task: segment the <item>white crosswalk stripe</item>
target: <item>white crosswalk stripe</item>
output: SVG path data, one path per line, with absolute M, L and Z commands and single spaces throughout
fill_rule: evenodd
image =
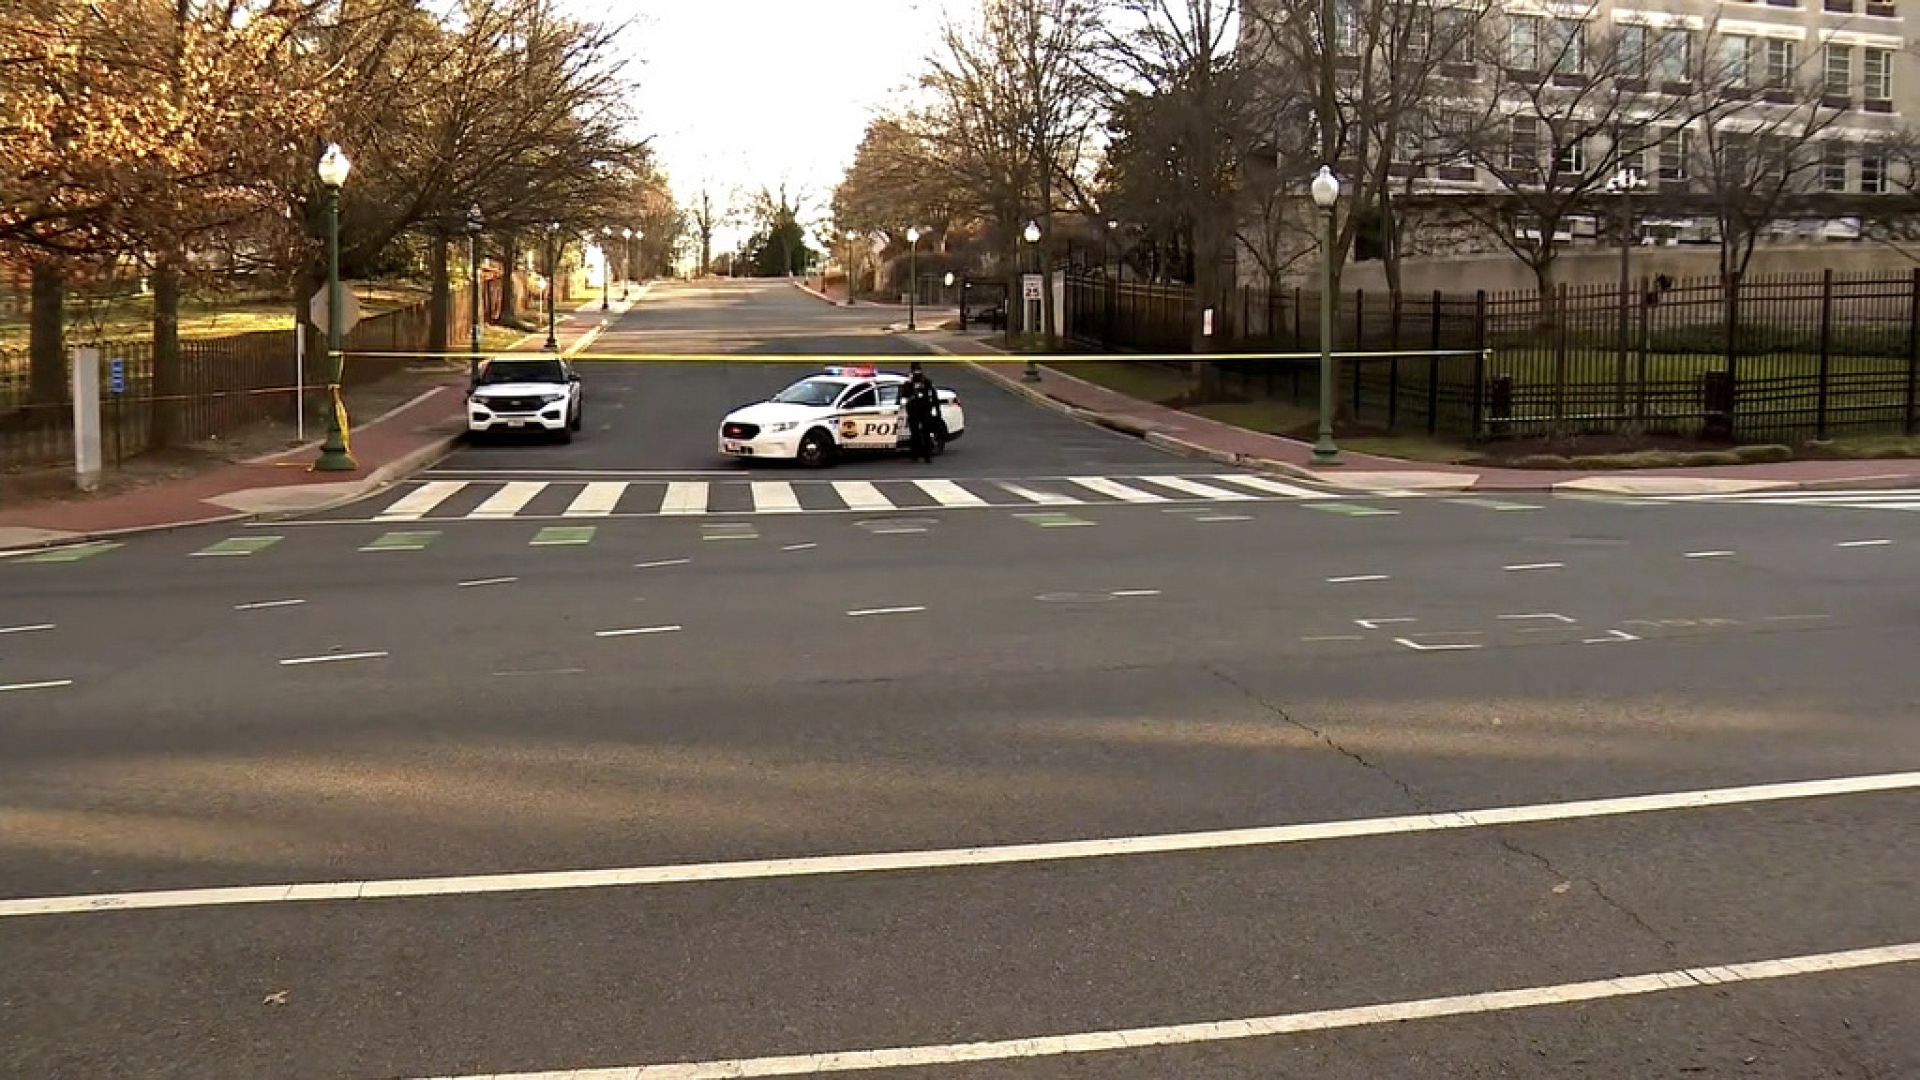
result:
M 791 484 L 783 482 L 752 482 L 751 487 L 754 513 L 800 513 L 802 508 Z
M 659 512 L 664 515 L 683 515 L 702 514 L 706 512 L 709 485 L 704 482 L 671 482 L 667 486 Z
M 548 486 L 545 482 L 516 481 L 507 483 L 497 492 L 486 500 L 468 516 L 475 518 L 492 519 L 514 517 L 543 490 Z
M 1245 492 L 1232 490 L 1178 477 L 1152 476 L 1143 476 L 1136 479 L 1164 487 L 1192 496 L 1221 501 L 1253 501 L 1256 497 Z
M 941 505 L 950 507 L 973 506 L 985 506 L 987 501 L 968 491 L 952 480 L 914 480 L 913 484 Z
M 566 517 L 601 517 L 610 515 L 629 486 L 627 482 L 591 482 L 585 485 L 562 515 Z
M 378 515 L 380 520 L 417 520 L 429 514 L 443 502 L 468 486 L 466 481 L 433 481 L 422 485 L 404 496 Z
M 541 520 L 722 514 L 787 514 L 1042 506 L 1096 506 L 1341 499 L 1341 495 L 1253 475 L 1211 474 L 1202 476 L 1064 476 L 999 479 L 761 480 L 431 480 L 410 488 L 365 520 L 380 522 L 467 519 L 498 520 L 520 518 Z
M 1081 505 L 1083 500 L 1059 493 L 1029 487 L 1008 481 L 994 481 L 996 486 L 1020 498 L 1032 503 L 1043 505 Z
M 850 509 L 883 511 L 893 509 L 896 505 L 882 493 L 873 483 L 865 481 L 836 481 L 831 483 L 833 490 Z
M 1097 477 L 1071 477 L 1071 482 L 1094 492 L 1120 501 L 1134 503 L 1167 502 L 1166 496 L 1132 487 L 1109 478 Z

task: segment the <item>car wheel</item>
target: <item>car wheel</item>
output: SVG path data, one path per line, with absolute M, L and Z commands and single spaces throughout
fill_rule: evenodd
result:
M 584 406 L 577 408 L 572 417 L 570 424 L 570 429 L 575 432 L 579 432 L 583 430 L 584 418 Z
M 801 442 L 796 453 L 796 461 L 803 466 L 811 468 L 820 468 L 832 463 L 836 448 L 830 437 L 826 432 L 817 429 L 808 433 Z
M 564 427 L 555 433 L 557 441 L 562 445 L 572 444 L 573 439 L 573 429 L 569 427 Z

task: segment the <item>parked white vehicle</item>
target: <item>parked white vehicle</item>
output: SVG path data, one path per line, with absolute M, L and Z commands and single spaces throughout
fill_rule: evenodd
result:
M 544 431 L 556 435 L 561 442 L 570 442 L 573 434 L 581 429 L 583 418 L 583 393 L 580 377 L 565 359 L 552 356 L 497 356 L 483 362 L 468 397 L 468 419 L 470 436 L 498 432 Z
M 827 466 L 844 451 L 893 451 L 907 449 L 910 436 L 899 398 L 909 376 L 862 366 L 831 367 L 795 383 L 768 400 L 730 412 L 719 427 L 719 452 L 733 458 L 792 460 L 811 466 Z M 944 439 L 936 435 L 935 453 L 965 432 L 965 417 L 957 393 L 939 387 L 940 410 L 945 430 Z

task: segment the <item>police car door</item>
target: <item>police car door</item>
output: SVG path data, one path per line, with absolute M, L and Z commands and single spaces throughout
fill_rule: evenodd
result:
M 859 449 L 886 449 L 896 446 L 899 411 L 896 396 L 892 405 L 882 406 L 877 387 L 872 383 L 860 383 L 850 389 L 838 405 L 840 446 Z

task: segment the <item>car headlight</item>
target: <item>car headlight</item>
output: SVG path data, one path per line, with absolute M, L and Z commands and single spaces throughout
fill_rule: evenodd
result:
M 763 429 L 764 433 L 773 434 L 786 432 L 794 429 L 798 426 L 798 422 L 779 422 L 766 425 Z
M 489 407 L 490 403 L 487 399 L 478 395 L 471 395 L 469 399 L 470 404 L 483 407 Z
M 544 403 L 549 404 L 557 403 L 567 400 L 568 396 L 565 392 L 552 394 L 544 395 L 543 399 Z

